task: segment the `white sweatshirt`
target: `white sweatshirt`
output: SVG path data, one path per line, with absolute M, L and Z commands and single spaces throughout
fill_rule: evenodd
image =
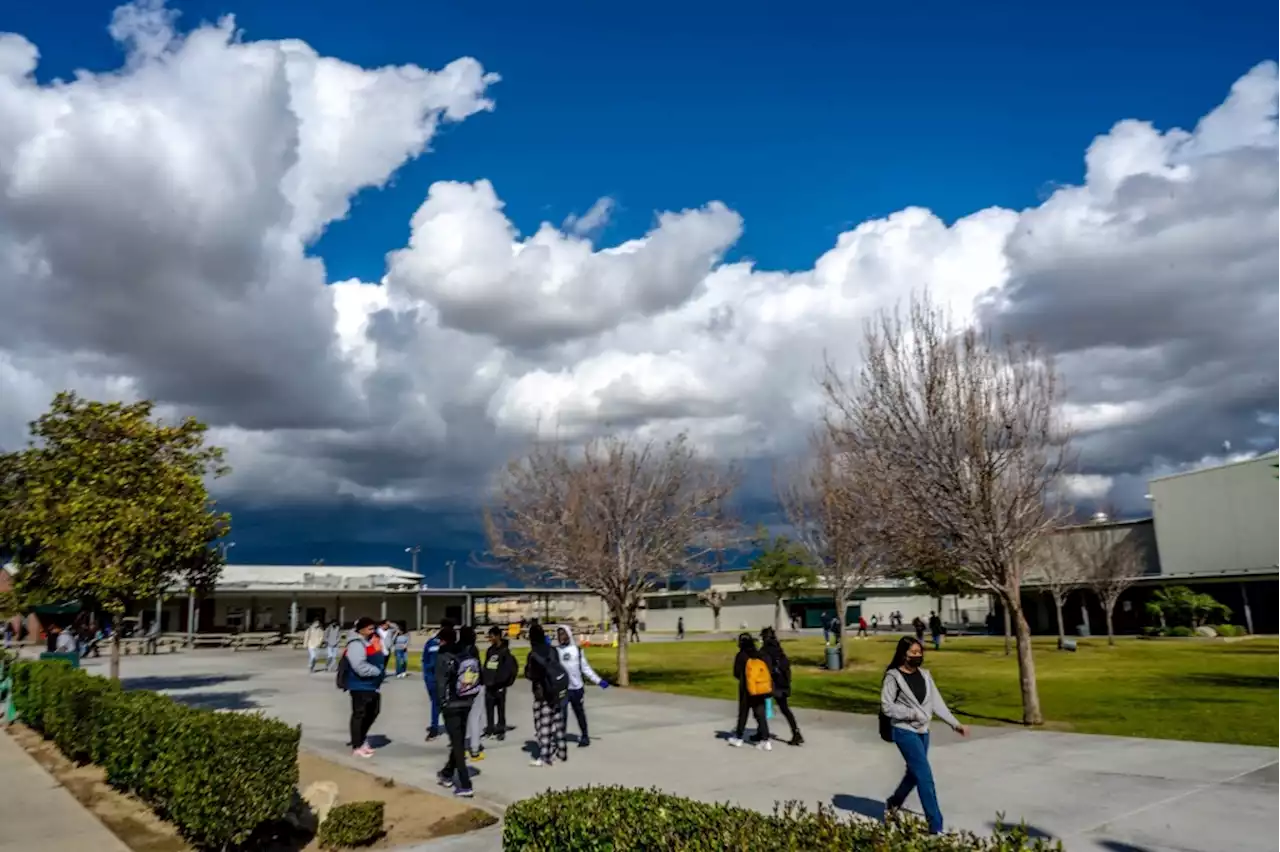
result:
M 559 654 L 561 663 L 567 674 L 569 682 L 569 689 L 584 689 L 584 678 L 597 686 L 602 680 L 592 669 L 583 652 L 574 642 L 572 630 L 568 625 L 559 625 L 557 629 L 564 629 L 569 637 L 569 644 L 561 646 L 557 644 L 555 650 Z

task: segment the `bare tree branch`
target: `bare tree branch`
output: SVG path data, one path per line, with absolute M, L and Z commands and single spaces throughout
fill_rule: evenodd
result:
M 1115 608 L 1121 596 L 1142 577 L 1146 563 L 1146 547 L 1136 540 L 1130 528 L 1099 524 L 1095 528 L 1081 527 L 1071 531 L 1071 545 L 1083 585 L 1091 589 L 1098 598 L 1104 611 L 1109 645 L 1115 645 L 1113 618 Z
M 970 584 L 995 592 L 1011 614 L 1017 645 L 1025 723 L 1042 723 L 1028 626 L 1019 594 L 1037 542 L 1061 521 L 1053 498 L 1071 463 L 1070 434 L 1060 419 L 1061 386 L 1051 359 L 1030 344 L 994 340 L 970 328 L 960 328 L 926 295 L 913 299 L 906 315 L 884 313 L 866 327 L 863 369 L 848 381 L 829 364 L 822 384 L 828 407 L 827 425 L 839 450 L 857 455 L 884 499 L 889 518 L 880 528 L 896 557 L 906 563 L 923 547 L 935 550 L 944 542 L 956 571 Z
M 1058 647 L 1061 648 L 1065 639 L 1065 628 L 1063 612 L 1066 599 L 1072 591 L 1086 586 L 1086 578 L 1069 527 L 1046 536 L 1034 550 L 1028 573 L 1028 579 L 1037 581 L 1050 595 L 1054 601 L 1058 633 Z
M 697 456 L 683 435 L 665 444 L 612 436 L 592 440 L 578 453 L 559 443 L 538 445 L 506 469 L 499 486 L 496 506 L 485 511 L 484 519 L 490 552 L 500 565 L 540 580 L 549 577 L 574 581 L 577 586 L 600 595 L 621 627 L 618 646 L 618 682 L 628 684 L 626 625 L 635 615 L 646 593 L 675 570 L 691 576 L 711 570 L 711 557 L 725 547 L 737 530 L 724 507 L 734 485 L 734 476 Z

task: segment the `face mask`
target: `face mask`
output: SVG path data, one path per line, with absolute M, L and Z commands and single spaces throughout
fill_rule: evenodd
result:
M 908 668 L 918 668 L 922 666 L 923 662 L 923 655 L 918 656 L 908 656 L 904 659 Z

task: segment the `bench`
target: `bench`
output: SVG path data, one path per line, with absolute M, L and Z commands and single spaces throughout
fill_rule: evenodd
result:
M 233 637 L 229 634 L 196 634 L 191 637 L 189 643 L 191 647 L 226 647 L 230 644 Z
M 255 633 L 251 634 L 240 634 L 233 638 L 231 648 L 236 651 L 254 648 L 261 650 L 279 644 L 281 638 L 275 633 Z

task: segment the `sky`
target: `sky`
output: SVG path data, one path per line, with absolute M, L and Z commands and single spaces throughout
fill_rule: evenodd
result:
M 167 413 L 205 417 L 235 470 L 216 490 L 235 518 L 235 561 L 409 564 L 405 546 L 420 543 L 428 575 L 480 546 L 476 516 L 496 467 L 550 423 L 577 439 L 610 427 L 656 437 L 686 430 L 699 448 L 751 470 L 743 510 L 768 518 L 767 468 L 799 451 L 818 408 L 813 373 L 824 354 L 853 369 L 861 321 L 926 285 L 962 318 L 1044 342 L 1063 367 L 1082 457 L 1077 495 L 1141 513 L 1147 477 L 1275 446 L 1277 378 L 1276 6 L 1260 3 L 1077 3 L 1063 11 L 927 4 L 899 9 L 838 4 L 530 4 L 263 2 L 77 2 L 0 6 L 0 88 L 0 447 L 20 445 L 27 422 L 64 386 L 98 397 L 155 398 Z

